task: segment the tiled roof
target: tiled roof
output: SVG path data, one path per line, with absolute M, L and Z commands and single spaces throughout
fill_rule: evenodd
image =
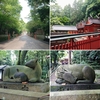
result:
M 83 21 L 79 22 L 76 26 L 78 28 L 84 28 L 85 25 L 90 25 L 94 23 L 95 24 L 100 24 L 100 19 L 94 18 L 88 18 L 88 20 L 87 21 Z
M 52 30 L 58 30 L 58 31 L 60 30 L 65 31 L 63 30 L 67 31 L 72 30 L 77 30 L 76 26 L 71 26 L 63 25 L 65 26 L 61 25 L 53 25 L 52 28 Z
M 91 23 L 93 23 L 100 24 L 100 19 L 90 19 Z
M 87 24 L 86 23 L 82 21 L 83 22 L 79 22 L 76 26 L 78 28 L 85 28 L 83 27 Z

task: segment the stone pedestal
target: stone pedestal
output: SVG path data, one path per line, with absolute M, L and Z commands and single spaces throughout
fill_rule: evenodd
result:
M 0 100 L 3 100 L 4 97 L 4 100 L 49 100 L 49 93 L 43 93 L 39 92 L 27 91 L 16 90 L 6 89 L 1 89 L 0 87 Z
M 81 90 L 67 91 L 53 92 L 50 93 L 50 100 L 100 100 L 100 90 L 96 89 L 98 90 Z
M 45 92 L 45 93 L 49 91 L 49 83 L 48 82 L 44 83 L 30 83 L 24 84 L 20 83 L 16 83 L 4 82 L 0 82 L 0 88 L 10 89 L 19 90 L 28 91 L 41 92 Z
M 96 89 L 100 89 L 100 84 L 68 84 L 66 85 L 51 85 L 51 91 L 63 91 L 76 90 L 87 90 Z

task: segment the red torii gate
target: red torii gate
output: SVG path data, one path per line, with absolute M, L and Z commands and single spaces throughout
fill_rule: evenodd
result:
M 100 49 L 100 33 L 89 33 L 85 34 L 81 33 L 82 34 L 79 34 L 75 35 L 77 34 L 73 35 L 74 34 L 70 35 L 56 37 L 55 35 L 55 37 L 50 39 L 51 45 L 51 49 L 53 49 L 58 50 L 56 49 L 63 50 L 68 49 L 68 50 L 72 49 L 70 50 L 75 49 L 73 50 L 78 49 L 76 50 L 82 49 L 80 50 L 85 49 L 85 50 L 88 49 Z M 79 41 L 75 41 L 76 38 L 81 38 L 82 37 L 87 37 L 87 39 Z

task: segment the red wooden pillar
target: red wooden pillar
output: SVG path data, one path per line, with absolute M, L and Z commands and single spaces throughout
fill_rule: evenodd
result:
M 71 48 L 69 49 L 73 49 L 74 39 L 72 37 L 70 41 L 71 45 Z
M 79 41 L 79 49 L 82 49 L 82 41 Z M 84 41 L 84 40 L 83 39 L 83 41 Z
M 62 49 L 65 49 L 65 44 L 63 42 L 62 47 Z
M 69 49 L 70 47 L 70 41 L 66 40 L 66 49 Z
M 56 49 L 56 44 L 54 47 L 55 51 Z
M 68 49 L 68 43 L 67 38 L 65 44 L 65 49 Z
M 99 47 L 98 47 L 100 50 L 100 33 L 99 36 Z
M 91 36 L 88 36 L 88 40 L 89 44 L 88 45 L 88 49 L 89 49 L 93 48 L 91 46 Z
M 79 44 L 80 46 L 80 41 L 77 41 L 76 44 L 77 49 L 80 49 L 80 47 Z
M 58 45 L 55 45 L 55 48 L 53 49 L 57 50 L 58 49 Z
M 77 44 L 77 48 L 80 49 L 81 49 L 81 44 L 80 46 L 81 42 L 82 41 L 78 41 Z
M 65 43 L 65 48 L 66 50 L 67 46 L 66 44 L 68 43 Z
M 79 49 L 79 41 L 75 40 L 77 41 L 74 41 L 75 49 Z
M 51 49 L 54 49 L 54 46 L 51 46 Z
M 58 49 L 61 49 L 61 44 L 59 44 L 58 47 Z
M 84 43 L 84 39 L 82 42 L 81 40 L 81 49 L 85 48 L 83 47 Z

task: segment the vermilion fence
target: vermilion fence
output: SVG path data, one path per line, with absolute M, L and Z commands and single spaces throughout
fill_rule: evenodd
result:
M 65 41 L 61 43 L 57 42 L 60 41 L 56 39 L 55 41 L 51 41 L 51 49 L 56 49 L 54 50 L 61 49 L 82 49 L 80 50 L 85 49 L 100 49 L 100 34 L 92 34 L 90 35 L 89 33 L 89 37 L 88 34 L 84 34 L 87 36 L 87 39 L 86 40 L 76 41 L 75 42 L 75 38 L 71 37 L 73 38 L 70 37 L 70 41 L 68 42 L 67 43 L 68 36 L 66 40 L 65 38 L 63 39 L 62 37 L 62 41 Z M 78 37 L 80 37 L 79 35 Z M 61 39 L 60 40 L 61 42 Z

